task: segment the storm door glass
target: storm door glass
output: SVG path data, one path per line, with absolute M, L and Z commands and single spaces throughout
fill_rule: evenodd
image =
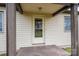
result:
M 35 18 L 35 37 L 42 37 L 43 36 L 42 33 L 43 35 L 42 30 L 43 32 L 42 27 L 42 19 L 40 18 Z

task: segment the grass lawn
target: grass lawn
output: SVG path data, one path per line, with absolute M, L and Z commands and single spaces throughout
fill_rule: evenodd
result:
M 64 50 L 71 54 L 71 48 L 69 47 L 67 48 L 64 49 Z
M 4 54 L 0 54 L 0 56 L 6 56 L 6 53 L 2 53 Z

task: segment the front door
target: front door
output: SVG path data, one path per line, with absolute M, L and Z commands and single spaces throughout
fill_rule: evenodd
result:
M 40 43 L 44 43 L 44 17 L 40 17 L 36 16 L 37 17 L 33 17 L 33 36 L 32 43 L 35 44 Z

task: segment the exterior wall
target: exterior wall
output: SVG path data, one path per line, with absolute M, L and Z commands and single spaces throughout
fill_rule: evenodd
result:
M 55 17 L 46 17 L 45 26 L 45 36 L 46 44 L 52 45 L 50 44 L 55 45 L 62 46 L 66 46 L 69 45 L 67 46 L 71 45 L 71 32 L 65 32 L 64 29 L 64 16 L 70 16 L 66 14 L 58 14 L 60 15 L 56 15 Z
M 71 44 L 71 32 L 65 32 L 64 29 L 64 16 L 70 16 L 66 14 L 60 14 L 58 15 L 54 17 L 53 17 L 49 15 L 45 16 L 47 15 L 44 15 L 45 19 L 45 25 L 44 23 L 45 26 L 44 27 L 46 28 L 44 29 L 45 31 L 44 30 L 45 34 L 44 39 L 45 37 L 44 41 L 45 39 L 45 44 L 47 45 L 51 45 L 66 46 L 70 46 Z M 22 15 L 18 13 L 17 14 L 16 20 L 17 24 L 16 26 L 17 30 L 17 33 L 16 31 L 17 35 L 17 48 L 22 47 L 32 46 L 32 28 L 33 24 L 32 23 L 33 21 L 32 16 L 37 15 L 37 14 L 32 15 L 34 14 L 27 15 L 27 14 Z
M 31 46 L 32 32 L 32 21 L 31 16 L 27 15 L 23 14 L 25 15 L 22 15 L 18 13 L 16 15 L 16 41 L 17 39 L 16 44 L 17 42 L 16 46 L 17 44 L 17 49 L 20 47 L 24 47 Z
M 68 32 L 64 32 L 64 18 L 65 14 L 60 14 L 54 17 L 50 16 L 51 15 L 47 16 L 49 15 L 44 15 L 45 17 L 45 25 L 44 23 L 45 27 L 45 41 L 46 45 L 56 45 L 60 46 L 69 45 L 71 44 L 71 38 L 70 34 L 72 33 Z M 33 26 L 32 22 L 32 18 L 33 14 L 20 14 L 21 13 L 16 12 L 16 45 L 18 50 L 20 47 L 25 47 L 32 46 L 32 26 Z M 3 28 L 3 32 L 0 33 L 0 51 L 5 51 L 6 49 L 6 15 L 5 8 L 0 8 L 0 12 L 1 10 L 4 11 L 4 18 L 3 22 L 4 20 L 3 25 L 4 25 Z M 38 15 L 36 14 L 34 14 L 34 15 Z
M 1 32 L 0 33 L 0 51 L 6 51 L 6 13 L 5 8 L 1 7 L 0 6 L 0 11 L 4 11 L 3 14 L 3 25 L 2 23 L 3 27 L 3 31 Z

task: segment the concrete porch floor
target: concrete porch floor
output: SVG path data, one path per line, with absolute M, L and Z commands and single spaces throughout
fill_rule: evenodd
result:
M 18 50 L 17 55 L 18 56 L 68 56 L 70 54 L 68 53 L 63 49 L 57 46 L 53 45 L 46 45 L 44 46 L 39 46 L 27 47 L 23 47 Z

